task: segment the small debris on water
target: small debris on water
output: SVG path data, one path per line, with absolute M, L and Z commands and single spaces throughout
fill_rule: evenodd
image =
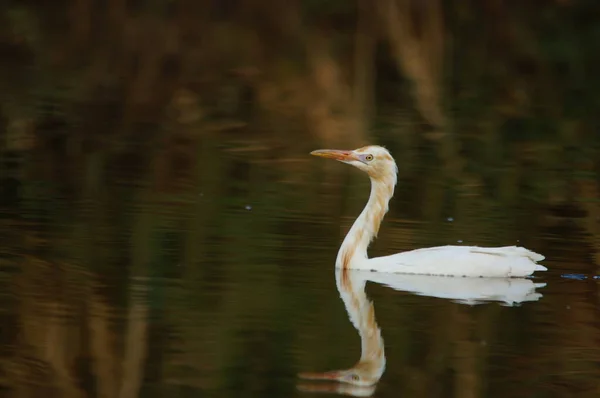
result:
M 250 205 L 246 205 L 245 208 L 247 210 L 252 210 L 252 207 Z
M 459 243 L 463 243 L 463 240 L 458 240 L 457 242 Z
M 447 220 L 449 222 L 453 222 L 454 220 L 454 218 L 452 217 L 448 217 Z
M 586 275 L 580 274 L 562 274 L 561 277 L 565 279 L 582 280 L 583 280 L 587 279 Z

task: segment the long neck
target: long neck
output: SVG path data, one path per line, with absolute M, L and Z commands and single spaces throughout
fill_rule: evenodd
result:
M 346 268 L 350 265 L 352 261 L 367 259 L 367 248 L 374 237 L 376 237 L 383 219 L 388 210 L 388 205 L 389 201 L 393 195 L 396 181 L 395 175 L 391 175 L 386 178 L 371 178 L 371 190 L 368 202 L 363 210 L 352 226 L 345 238 L 339 250 L 336 262 L 336 267 Z

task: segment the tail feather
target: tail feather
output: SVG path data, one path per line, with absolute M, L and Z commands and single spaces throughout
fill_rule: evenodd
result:
M 545 256 L 542 255 L 533 251 L 527 249 L 523 247 L 516 247 L 515 245 L 515 249 L 518 249 L 520 253 L 526 257 L 530 258 L 531 260 L 536 262 L 541 261 L 545 259 Z

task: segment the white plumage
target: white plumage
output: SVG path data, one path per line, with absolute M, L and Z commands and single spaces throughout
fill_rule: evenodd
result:
M 547 271 L 546 267 L 536 263 L 545 257 L 522 247 L 510 246 L 493 248 L 472 246 L 444 246 L 419 249 L 387 256 L 368 259 L 367 253 L 368 245 L 377 234 L 382 220 L 388 209 L 388 204 L 393 195 L 397 179 L 397 166 L 393 158 L 385 148 L 378 146 L 366 146 L 353 151 L 337 150 L 319 150 L 311 152 L 313 155 L 337 160 L 355 166 L 368 174 L 371 180 L 371 192 L 368 202 L 344 239 L 337 256 L 336 267 L 343 268 L 392 273 L 470 277 L 522 277 L 531 275 L 536 271 Z
M 355 262 L 352 268 L 383 272 L 451 276 L 484 277 L 521 277 L 530 275 L 536 271 L 544 271 L 548 268 L 535 263 L 544 259 L 544 256 L 521 247 L 513 246 L 490 248 L 471 246 L 450 246 L 444 246 L 420 249 L 404 252 L 388 256 L 374 258 Z

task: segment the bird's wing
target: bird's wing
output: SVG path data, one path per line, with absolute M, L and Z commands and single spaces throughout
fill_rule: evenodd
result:
M 453 246 L 449 245 L 408 251 L 388 256 L 369 259 L 364 266 L 372 271 L 400 273 L 457 276 L 481 276 L 498 277 L 527 276 L 536 271 L 544 271 L 547 269 L 535 262 L 543 260 L 544 256 L 521 247 L 510 246 L 495 248 L 489 248 L 473 246 Z
M 477 253 L 500 256 L 509 257 L 526 257 L 535 262 L 544 260 L 546 258 L 540 254 L 527 249 L 523 247 L 515 246 L 509 246 L 494 248 L 476 247 L 469 247 L 471 253 Z

